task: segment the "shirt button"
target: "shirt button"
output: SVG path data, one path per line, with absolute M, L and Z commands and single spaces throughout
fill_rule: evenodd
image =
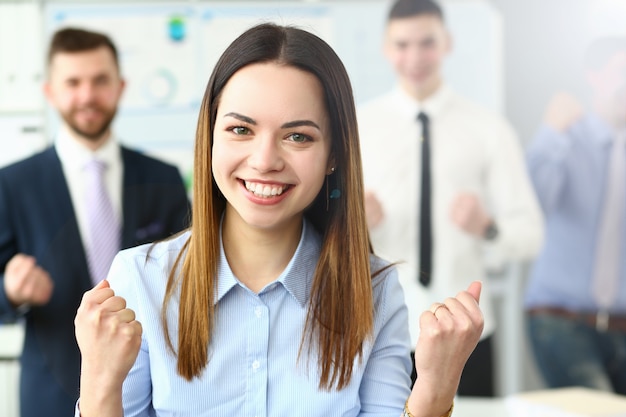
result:
M 259 318 L 261 317 L 263 312 L 262 313 L 262 308 L 259 306 L 255 308 L 255 315 Z
M 260 362 L 257 360 L 256 360 L 252 363 L 252 367 L 254 371 L 257 371 L 260 366 Z

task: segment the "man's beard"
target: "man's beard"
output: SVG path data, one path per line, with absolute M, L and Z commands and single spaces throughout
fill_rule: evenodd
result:
M 116 114 L 117 109 L 107 110 L 101 108 L 87 105 L 86 107 L 91 107 L 104 114 L 104 118 L 102 122 L 97 125 L 91 125 L 88 129 L 82 128 L 75 121 L 75 114 L 78 110 L 73 110 L 68 113 L 61 113 L 61 116 L 70 129 L 76 134 L 89 140 L 94 141 L 99 140 L 102 136 L 109 128 Z

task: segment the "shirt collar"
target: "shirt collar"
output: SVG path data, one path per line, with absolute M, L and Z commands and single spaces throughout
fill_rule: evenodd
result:
M 93 151 L 74 139 L 64 127 L 59 132 L 56 138 L 55 143 L 56 151 L 63 166 L 68 168 L 73 171 L 82 171 L 86 163 L 95 158 L 106 163 L 107 166 L 113 166 L 120 158 L 120 145 L 115 139 L 113 135 L 99 148 L 95 151 Z
M 308 301 L 314 273 L 315 272 L 321 249 L 321 237 L 314 228 L 308 221 L 304 220 L 301 236 L 298 246 L 292 258 L 286 268 L 277 279 L 266 287 L 267 288 L 276 283 L 282 284 L 287 291 L 297 300 L 301 307 L 304 307 Z M 233 288 L 237 285 L 241 285 L 233 273 L 226 258 L 221 238 L 221 230 L 220 232 L 220 254 L 217 292 L 215 302 L 219 301 Z
M 453 92 L 452 88 L 444 82 L 433 94 L 426 99 L 422 101 L 417 100 L 398 85 L 392 93 L 398 101 L 402 112 L 415 117 L 421 112 L 426 113 L 431 118 L 435 118 L 441 113 L 450 97 L 452 96 Z

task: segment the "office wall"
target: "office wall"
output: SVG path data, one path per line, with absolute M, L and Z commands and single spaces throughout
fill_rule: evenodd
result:
M 501 49 L 503 55 L 499 61 L 503 68 L 494 85 L 500 85 L 495 108 L 504 112 L 514 125 L 524 143 L 528 141 L 536 129 L 547 101 L 555 91 L 566 89 L 586 98 L 586 92 L 580 69 L 579 54 L 592 37 L 604 33 L 624 33 L 623 23 L 626 19 L 626 1 L 617 0 L 483 0 L 499 13 L 502 28 Z M 43 23 L 19 24 L 20 18 L 3 8 L 0 12 L 0 130 L 5 132 L 3 120 L 9 110 L 6 105 L 9 95 L 14 101 L 34 95 L 12 95 L 2 82 L 7 76 L 3 64 L 14 61 L 6 58 L 6 51 L 12 51 L 25 34 L 20 30 L 4 30 L 12 26 L 20 28 L 30 34 L 31 43 L 20 50 L 27 59 L 41 59 L 40 55 L 32 51 L 43 51 L 45 43 Z M 81 5 L 90 4 L 124 4 L 121 0 L 98 1 L 94 0 L 67 1 L 47 0 L 0 0 L 0 6 L 20 5 L 42 10 L 50 5 L 69 4 Z M 50 126 L 30 120 L 23 123 L 27 140 L 45 144 Z M 388 87 L 392 81 L 388 68 L 380 68 L 380 77 L 368 93 L 357 93 L 357 100 Z M 384 9 L 389 1 L 383 0 L 366 0 L 362 2 L 335 0 L 337 4 L 355 4 L 359 6 Z M 382 22 L 364 20 L 359 12 L 359 19 L 350 19 L 363 23 L 362 34 L 376 33 L 382 29 Z M 272 1 L 273 4 L 325 4 L 331 1 L 300 0 Z M 370 36 L 372 58 L 381 58 L 378 53 L 380 44 L 375 36 Z M 34 75 L 33 91 L 40 91 L 42 71 L 39 66 Z M 180 4 L 216 4 L 225 2 L 191 0 L 176 2 Z M 267 4 L 261 0 L 242 1 L 234 0 L 229 4 Z M 462 17 L 469 28 L 479 27 L 475 19 Z M 444 5 L 452 3 L 473 3 L 473 0 L 442 0 Z M 0 151 L 0 166 L 13 157 Z M 464 32 L 455 34 L 455 41 L 461 41 L 468 36 Z M 471 78 L 483 79 L 479 72 L 472 69 Z M 145 0 L 141 3 L 165 3 L 158 0 L 150 1 Z M 30 19 L 34 23 L 44 16 L 40 16 Z M 472 89 L 477 90 L 482 86 L 477 83 Z M 15 131 L 16 127 L 12 123 L 8 129 Z M 43 98 L 39 95 L 38 99 L 43 106 Z M 10 152 L 21 155 L 17 149 Z M 10 16 L 9 22 L 1 19 Z M 453 55 L 451 64 L 455 64 Z
M 176 163 L 187 173 L 191 170 L 191 152 L 200 100 L 213 65 L 226 45 L 245 28 L 261 21 L 295 24 L 313 31 L 332 45 L 343 61 L 351 77 L 356 101 L 360 103 L 391 88 L 395 79 L 381 53 L 387 1 L 316 1 L 230 1 L 142 1 L 126 2 L 96 1 L 64 2 L 50 0 L 35 2 L 0 2 L 0 127 L 7 133 L 0 137 L 0 147 L 10 144 L 21 144 L 0 156 L 0 166 L 23 156 L 30 149 L 37 150 L 50 141 L 58 125 L 56 114 L 45 107 L 40 90 L 44 75 L 43 58 L 50 33 L 60 26 L 77 25 L 109 33 L 120 48 L 121 67 L 128 83 L 114 128 L 126 144 L 140 148 Z M 447 79 L 458 90 L 495 111 L 503 109 L 501 19 L 496 10 L 485 0 L 451 0 L 444 4 L 456 45 L 444 69 Z M 182 36 L 176 37 L 172 30 L 173 21 L 182 29 Z
M 588 94 L 582 70 L 581 61 L 583 52 L 593 38 L 604 35 L 626 35 L 626 0 L 490 0 L 493 6 L 502 14 L 503 23 L 505 112 L 519 133 L 522 141 L 526 143 L 531 139 L 541 121 L 547 101 L 557 91 L 568 91 L 580 97 L 587 106 Z
M 46 144 L 42 113 L 44 103 L 40 88 L 43 77 L 43 56 L 42 33 L 43 25 L 41 8 L 36 4 L 0 3 L 0 166 L 22 158 L 41 148 Z

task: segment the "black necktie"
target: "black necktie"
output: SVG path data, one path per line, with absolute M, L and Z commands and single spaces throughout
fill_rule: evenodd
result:
M 431 180 L 430 157 L 430 138 L 429 121 L 428 117 L 425 113 L 419 112 L 418 119 L 422 124 L 421 157 L 421 189 L 420 208 L 419 263 L 419 282 L 426 287 L 430 284 L 432 269 L 432 238 L 431 215 Z

